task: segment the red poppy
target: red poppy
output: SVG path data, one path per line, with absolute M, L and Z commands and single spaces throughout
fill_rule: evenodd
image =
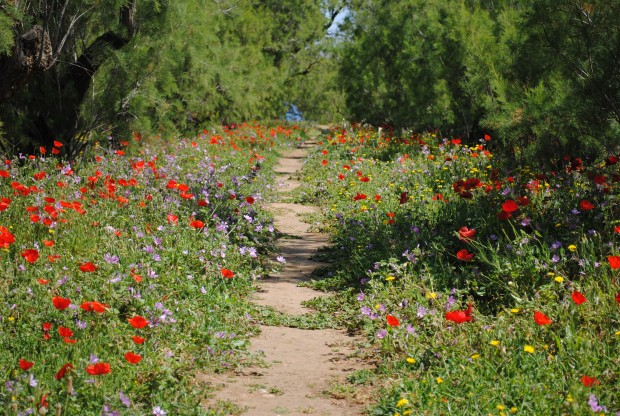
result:
M 573 291 L 571 297 L 575 304 L 579 305 L 586 302 L 587 300 L 585 296 L 581 293 L 577 291 Z
M 97 266 L 91 262 L 87 262 L 78 267 L 83 272 L 93 272 L 97 270 Z
M 599 385 L 600 383 L 601 382 L 597 379 L 593 377 L 590 377 L 586 375 L 583 375 L 580 380 L 582 384 L 586 387 L 592 387 L 595 385 Z
M 552 323 L 552 320 L 543 313 L 535 310 L 534 315 L 534 319 L 535 323 L 542 326 L 543 325 L 548 325 Z
M 52 240 L 47 240 L 43 239 L 43 244 L 48 247 L 53 247 L 55 244 L 56 243 Z
M 56 141 L 53 141 L 54 148 L 55 147 L 62 147 L 63 145 L 64 144 L 60 142 L 55 140 Z
M 581 200 L 579 206 L 580 204 L 580 208 L 584 211 L 588 211 L 594 209 L 595 207 L 590 201 L 586 200 Z
M 149 323 L 144 317 L 137 315 L 130 319 L 128 319 L 128 321 L 131 325 L 132 327 L 140 329 L 146 327 Z
M 74 368 L 73 364 L 69 363 L 65 363 L 61 368 L 56 374 L 54 377 L 57 380 L 61 380 L 65 376 L 67 371 Z
M 133 336 L 132 339 L 134 343 L 138 344 L 142 344 L 144 343 L 146 339 L 142 337 L 137 336 Z
M 34 174 L 33 177 L 36 180 L 41 180 L 45 178 L 46 172 L 42 171 Z
M 620 235 L 620 226 L 616 226 L 615 228 L 614 226 L 614 232 L 619 233 Z
M 34 362 L 30 362 L 22 359 L 19 359 L 19 367 L 24 371 L 26 371 L 30 369 L 34 364 Z
M 91 375 L 103 375 L 107 374 L 111 372 L 111 368 L 109 363 L 100 362 L 86 366 L 86 372 Z
M 60 336 L 64 338 L 70 338 L 74 335 L 73 331 L 69 328 L 61 326 L 59 326 L 58 331 Z
M 63 310 L 68 308 L 71 303 L 70 299 L 56 296 L 52 298 L 52 300 L 54 307 L 58 310 Z
M 607 258 L 611 268 L 613 269 L 617 269 L 620 268 L 620 256 L 608 256 Z
M 361 177 L 360 180 L 362 182 L 369 182 L 370 178 L 368 177 Z
M 90 302 L 83 302 L 80 308 L 88 312 L 94 312 L 101 313 L 105 312 L 108 308 L 108 305 L 104 304 L 94 301 Z
M 192 220 L 189 225 L 194 228 L 197 229 L 202 229 L 204 226 L 204 222 L 203 222 L 199 220 Z
M 37 281 L 38 283 L 43 285 L 48 284 L 50 280 L 41 278 L 38 278 Z
M 222 268 L 221 271 L 222 276 L 226 278 L 231 278 L 235 276 L 235 273 L 232 271 L 228 269 L 224 268 Z
M 11 244 L 15 242 L 15 238 L 13 234 L 8 231 L 9 230 L 4 227 L 0 226 L 0 248 L 8 248 Z
M 399 199 L 399 204 L 404 204 L 409 201 L 409 197 L 407 192 L 402 192 Z
M 620 305 L 620 292 L 618 292 L 615 297 L 616 302 Z
M 464 226 L 459 229 L 458 233 L 459 235 L 459 239 L 465 241 L 471 241 L 475 235 L 477 230 L 473 229 L 469 229 L 468 227 Z
M 72 344 L 74 344 L 78 341 L 75 339 L 71 339 L 67 337 L 63 338 L 63 340 L 65 343 Z
M 400 324 L 399 320 L 395 317 L 392 315 L 388 314 L 386 318 L 387 322 L 388 325 L 394 327 L 398 327 Z
M 527 196 L 523 196 L 518 198 L 517 199 L 518 204 L 522 206 L 526 206 L 530 204 L 530 200 L 529 199 Z
M 324 159 L 321 161 L 321 163 L 324 167 L 325 166 L 328 164 L 328 161 Z
M 367 197 L 368 196 L 362 193 L 357 193 L 353 198 L 354 201 L 363 200 L 365 200 Z
M 473 320 L 472 316 L 472 306 L 473 305 L 469 304 L 467 310 L 461 310 L 446 312 L 445 316 L 446 320 L 454 322 L 457 324 L 461 324 L 465 322 L 470 322 Z
M 252 204 L 256 201 L 255 200 L 252 196 L 247 196 L 245 199 L 246 202 L 251 205 Z
M 26 261 L 30 263 L 34 263 L 39 258 L 39 254 L 38 250 L 34 249 L 26 249 L 20 254 Z
M 176 225 L 178 224 L 178 216 L 172 214 L 168 214 L 167 217 L 167 221 L 169 224 Z
M 511 199 L 506 201 L 502 204 L 502 210 L 507 213 L 512 213 L 518 210 L 519 208 L 518 204 L 513 200 Z
M 459 260 L 464 261 L 471 261 L 474 256 L 474 254 L 467 251 L 469 250 L 466 249 L 460 249 L 456 254 L 456 256 Z
M 142 359 L 142 357 L 138 354 L 136 354 L 132 352 L 127 352 L 124 356 L 127 361 L 131 364 L 135 364 L 139 363 Z
M 512 215 L 511 213 L 501 210 L 497 215 L 497 216 L 500 221 L 504 221 L 511 217 Z

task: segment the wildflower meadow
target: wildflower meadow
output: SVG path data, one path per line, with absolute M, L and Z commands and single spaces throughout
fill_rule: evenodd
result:
M 351 383 L 371 385 L 379 390 L 371 415 L 478 414 L 489 415 L 620 414 L 620 354 L 620 165 L 617 153 L 598 160 L 580 159 L 578 155 L 558 155 L 551 169 L 519 165 L 508 159 L 495 159 L 493 138 L 486 134 L 471 144 L 433 132 L 422 134 L 348 126 L 330 131 L 308 160 L 303 177 L 305 185 L 297 194 L 297 199 L 323 205 L 325 228 L 332 236 L 332 248 L 322 256 L 332 263 L 318 275 L 314 287 L 339 291 L 338 302 L 317 304 L 325 311 L 346 315 L 349 328 L 364 330 L 380 361 L 375 375 L 363 370 L 350 378 Z
M 205 393 L 192 385 L 192 377 L 198 369 L 235 367 L 241 359 L 249 335 L 255 332 L 245 299 L 255 281 L 275 268 L 268 256 L 276 234 L 270 218 L 258 207 L 273 189 L 268 172 L 281 145 L 304 134 L 297 129 L 246 124 L 206 132 L 190 139 L 142 138 L 137 134 L 115 151 L 99 145 L 81 161 L 72 163 L 63 159 L 63 143 L 56 141 L 53 148 L 40 148 L 38 153 L 3 161 L 0 171 L 0 233 L 2 284 L 0 308 L 0 375 L 0 413 L 14 415 L 42 414 L 71 415 L 177 415 L 214 414 L 199 404 Z

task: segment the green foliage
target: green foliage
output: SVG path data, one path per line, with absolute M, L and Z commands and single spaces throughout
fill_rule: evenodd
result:
M 13 24 L 13 20 L 10 15 L 7 14 L 3 7 L 0 11 L 0 55 L 6 54 L 10 54 L 12 48 L 14 43 Z
M 504 152 L 543 164 L 555 153 L 602 155 L 614 152 L 619 143 L 618 128 L 620 101 L 620 35 L 614 20 L 620 11 L 620 2 L 616 0 L 579 3 L 568 0 L 559 1 L 535 0 L 512 2 L 461 1 L 448 3 L 439 1 L 403 0 L 388 5 L 380 2 L 360 2 L 355 4 L 347 27 L 348 41 L 342 45 L 341 80 L 346 91 L 348 108 L 353 119 L 379 124 L 384 123 L 417 129 L 439 128 L 469 137 L 479 137 L 485 130 L 496 135 Z
M 105 33 L 128 36 L 127 28 L 119 23 L 119 9 L 128 2 L 110 1 L 104 6 L 88 9 L 90 3 L 70 9 L 66 15 L 75 16 L 83 8 L 89 12 L 77 20 L 75 33 L 79 35 L 69 37 L 61 59 L 49 70 L 34 76 L 10 103 L 0 107 L 0 119 L 5 120 L 14 144 L 46 145 L 59 138 L 71 143 L 73 155 L 95 139 L 110 137 L 117 143 L 127 137 L 131 130 L 154 133 L 191 131 L 217 124 L 256 119 L 275 119 L 283 116 L 290 104 L 300 102 L 301 110 L 321 120 L 333 119 L 335 106 L 340 105 L 334 82 L 335 66 L 326 64 L 328 42 L 323 42 L 328 20 L 318 3 L 312 1 L 268 2 L 257 3 L 246 0 L 229 3 L 188 0 L 178 2 L 138 1 L 136 5 L 137 30 L 124 46 L 117 48 L 110 45 L 94 50 L 98 66 L 83 91 L 72 72 L 76 56 L 81 57 Z M 35 6 L 22 12 L 37 23 Z M 65 22 L 57 28 L 61 34 L 67 28 Z

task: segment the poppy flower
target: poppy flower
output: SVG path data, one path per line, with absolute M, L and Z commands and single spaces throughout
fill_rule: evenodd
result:
M 32 263 L 36 262 L 39 257 L 39 253 L 38 250 L 34 249 L 27 249 L 20 253 L 20 254 L 27 262 Z
M 509 199 L 502 204 L 502 210 L 507 213 L 512 213 L 518 210 L 519 208 L 518 204 L 513 200 Z
M 457 324 L 461 324 L 465 322 L 470 322 L 473 320 L 472 316 L 472 306 L 473 305 L 469 304 L 467 310 L 462 310 L 452 311 L 446 312 L 445 316 L 446 320 L 454 322 Z
M 79 266 L 80 271 L 85 272 L 93 272 L 97 270 L 97 266 L 91 262 L 87 262 Z
M 467 251 L 469 250 L 466 249 L 460 249 L 456 254 L 456 256 L 459 260 L 464 261 L 471 261 L 474 256 L 474 254 Z
M 246 203 L 250 204 L 250 205 L 254 203 L 255 201 L 255 199 L 251 196 L 247 196 L 245 199 Z
M 57 380 L 61 380 L 65 376 L 67 371 L 74 368 L 73 364 L 69 363 L 65 363 L 61 368 L 56 374 L 54 377 Z
M 134 343 L 138 344 L 142 344 L 144 343 L 146 339 L 142 337 L 137 336 L 133 336 L 132 339 Z
M 39 278 L 38 277 L 37 282 L 42 285 L 48 284 L 50 280 L 48 279 Z
M 144 317 L 137 315 L 130 319 L 128 319 L 128 321 L 131 325 L 132 327 L 140 329 L 146 327 L 149 323 Z
M 107 374 L 111 372 L 111 368 L 109 363 L 101 362 L 100 362 L 86 366 L 86 372 L 91 375 L 103 375 Z
M 20 359 L 19 360 L 19 367 L 24 371 L 26 371 L 30 369 L 34 364 L 34 362 L 30 362 L 26 360 Z
M 138 354 L 136 354 L 132 352 L 127 352 L 124 356 L 127 361 L 131 364 L 135 364 L 139 363 L 142 359 L 142 357 Z
M 189 225 L 194 228 L 197 229 L 202 229 L 204 226 L 204 222 L 199 220 L 192 220 Z
M 399 204 L 404 204 L 409 201 L 409 197 L 407 192 L 402 192 L 399 199 Z
M 620 226 L 616 226 L 615 228 L 614 226 L 614 232 L 615 232 L 619 234 L 620 234 Z
M 537 325 L 548 325 L 552 323 L 552 320 L 543 313 L 535 310 L 534 315 L 534 320 Z
M 168 214 L 167 217 L 167 221 L 169 224 L 176 225 L 178 224 L 178 216 L 172 214 Z
M 64 338 L 71 338 L 74 334 L 74 332 L 69 328 L 61 326 L 59 326 L 58 331 L 60 336 Z
M 88 312 L 94 312 L 101 313 L 105 312 L 108 308 L 108 305 L 104 304 L 94 301 L 90 302 L 83 302 L 80 308 Z
M 235 276 L 235 273 L 232 271 L 228 269 L 224 268 L 222 268 L 221 271 L 222 276 L 226 278 L 231 278 Z
M 586 375 L 583 375 L 580 379 L 581 383 L 586 387 L 591 387 L 595 385 L 599 385 L 600 383 L 601 382 L 597 379 L 593 377 L 590 377 Z
M 70 299 L 56 296 L 52 298 L 52 300 L 54 307 L 58 310 L 63 310 L 68 308 L 71 303 Z
M 620 256 L 608 256 L 607 258 L 611 268 L 614 269 L 619 269 L 620 267 Z
M 52 240 L 45 240 L 44 238 L 43 243 L 46 247 L 53 247 L 55 244 L 56 243 Z
M 468 227 L 464 226 L 459 229 L 458 233 L 459 235 L 459 239 L 465 241 L 471 241 L 475 235 L 477 230 L 473 229 L 469 229 Z
M 353 198 L 354 201 L 363 200 L 365 200 L 367 197 L 368 196 L 362 193 L 357 193 Z
M 386 318 L 387 322 L 388 325 L 394 327 L 398 327 L 400 324 L 399 320 L 395 317 L 393 315 L 389 315 L 389 313 Z
M 590 201 L 586 200 L 581 200 L 579 206 L 580 204 L 580 208 L 584 211 L 588 211 L 594 209 L 595 207 Z
M 575 304 L 579 305 L 586 302 L 587 300 L 585 296 L 581 293 L 577 291 L 573 291 L 571 295 L 572 299 L 573 300 Z
M 0 248 L 8 248 L 11 244 L 15 242 L 15 238 L 13 234 L 8 231 L 9 230 L 4 227 L 0 226 Z
M 619 291 L 616 295 L 615 299 L 618 304 L 620 305 L 620 293 Z
M 511 217 L 512 215 L 511 213 L 501 210 L 497 215 L 497 216 L 500 221 L 504 221 Z

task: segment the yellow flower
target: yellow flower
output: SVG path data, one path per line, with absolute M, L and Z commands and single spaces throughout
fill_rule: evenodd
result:
M 478 359 L 480 356 L 480 354 L 473 354 L 471 357 L 472 360 Z
M 500 345 L 500 341 L 498 340 L 492 340 L 490 343 L 490 345 L 494 346 L 498 346 Z
M 566 398 L 566 400 L 570 403 L 574 402 L 574 399 L 573 398 L 569 393 Z
M 534 347 L 530 345 L 526 345 L 524 348 L 524 351 L 530 353 L 534 353 L 535 351 Z
M 437 377 L 436 380 L 437 383 L 440 384 L 444 382 L 444 381 L 441 377 Z
M 577 247 L 574 245 L 572 244 L 567 247 L 569 251 L 573 252 L 576 251 Z
M 520 309 L 516 308 L 512 308 L 514 309 L 510 309 L 510 313 L 511 312 L 515 314 L 519 313 L 520 311 Z
M 559 283 L 562 283 L 564 280 L 564 278 L 560 276 L 558 276 L 554 278 L 555 281 Z
M 504 406 L 500 404 L 501 405 L 497 405 L 496 408 L 501 411 L 503 411 L 505 408 L 505 406 Z
M 512 408 L 511 406 L 510 412 L 514 414 L 515 413 L 517 412 L 517 408 L 513 406 Z
M 616 332 L 615 333 L 616 336 L 620 336 L 620 331 L 618 331 Z
M 429 299 L 435 299 L 437 298 L 437 294 L 434 292 L 430 292 L 426 294 L 426 298 Z
M 411 364 L 413 364 L 417 361 L 413 358 L 411 357 L 407 357 L 409 358 L 406 358 L 406 361 Z
M 396 407 L 401 407 L 409 403 L 409 401 L 407 399 L 403 398 L 397 402 Z
M 395 280 L 395 276 L 392 275 L 388 275 L 385 280 L 387 281 L 391 281 Z
M 12 322 L 13 321 L 15 320 L 15 317 L 11 316 L 7 318 L 9 319 L 8 320 Z

